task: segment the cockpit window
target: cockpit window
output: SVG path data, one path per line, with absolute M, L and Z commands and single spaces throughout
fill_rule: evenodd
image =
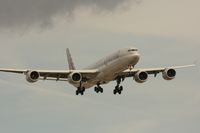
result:
M 127 51 L 131 52 L 134 51 L 138 51 L 138 49 L 130 49 Z

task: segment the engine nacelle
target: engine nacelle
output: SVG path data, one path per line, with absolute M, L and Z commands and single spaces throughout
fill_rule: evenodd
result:
M 170 69 L 166 68 L 163 72 L 162 75 L 165 80 L 171 80 L 175 78 L 176 74 L 176 73 L 175 69 Z
M 134 76 L 136 82 L 141 83 L 143 83 L 147 81 L 148 77 L 148 73 L 144 71 L 139 71 L 135 74 L 135 78 Z
M 71 73 L 68 78 L 68 81 L 73 84 L 77 84 L 81 82 L 82 80 L 82 75 L 79 73 Z
M 26 74 L 26 79 L 29 83 L 33 83 L 38 81 L 40 76 L 39 72 L 35 71 L 28 71 Z

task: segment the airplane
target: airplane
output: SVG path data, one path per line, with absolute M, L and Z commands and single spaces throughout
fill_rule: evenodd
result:
M 119 84 L 127 78 L 131 77 L 138 83 L 145 83 L 148 79 L 149 75 L 157 76 L 157 74 L 162 73 L 163 78 L 166 80 L 170 80 L 174 79 L 176 75 L 176 71 L 175 69 L 191 67 L 195 66 L 195 64 L 180 66 L 176 66 L 156 68 L 149 68 L 145 69 L 135 68 L 136 64 L 139 62 L 140 56 L 137 48 L 124 48 L 117 51 L 103 58 L 97 62 L 81 70 L 76 69 L 69 49 L 67 47 L 66 51 L 68 64 L 69 66 L 69 70 L 41 70 L 19 69 L 10 69 L 0 68 L 0 72 L 6 72 L 22 74 L 26 75 L 26 80 L 30 83 L 34 83 L 40 80 L 66 81 L 67 81 L 72 85 L 77 88 L 76 95 L 84 95 L 85 90 L 95 86 L 93 90 L 97 93 L 103 93 L 102 85 L 107 84 L 112 81 L 118 82 L 113 91 L 113 94 L 121 94 L 123 90 L 123 86 Z

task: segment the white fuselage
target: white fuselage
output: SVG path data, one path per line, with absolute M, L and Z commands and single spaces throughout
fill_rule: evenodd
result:
M 104 84 L 109 83 L 109 82 L 114 80 L 118 75 L 117 74 L 126 70 L 130 67 L 128 66 L 134 66 L 138 63 L 140 56 L 137 50 L 138 49 L 130 48 L 126 48 L 128 49 L 122 49 L 102 59 L 96 63 L 86 68 L 87 69 L 97 69 L 99 72 L 99 74 L 88 81 L 83 83 L 82 86 L 86 88 L 86 89 L 98 84 Z M 78 87 L 80 85 L 74 84 L 72 84 L 76 87 Z M 132 49 L 132 52 L 131 50 Z

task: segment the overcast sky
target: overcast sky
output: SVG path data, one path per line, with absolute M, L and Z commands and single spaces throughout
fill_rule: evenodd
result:
M 199 55 L 200 43 L 200 9 L 198 0 L 130 0 L 40 0 L 0 0 L 0 67 L 38 69 L 68 69 L 66 59 L 65 48 L 70 48 L 75 63 L 77 68 L 81 69 L 114 51 L 126 47 L 137 47 L 141 55 L 141 59 L 137 66 L 143 68 L 190 64 L 196 61 L 199 65 L 200 53 Z M 200 73 L 199 67 L 177 70 L 178 75 L 176 79 L 169 82 L 164 80 L 160 74 L 157 78 L 150 77 L 148 83 L 138 84 L 130 78 L 123 82 L 124 90 L 122 95 L 118 96 L 114 96 L 112 92 L 116 84 L 115 82 L 102 86 L 105 90 L 103 94 L 96 94 L 93 89 L 87 90 L 84 96 L 75 96 L 75 88 L 64 82 L 55 82 L 43 81 L 33 84 L 27 83 L 23 75 L 10 74 L 0 73 L 0 132 L 7 133 L 35 133 L 54 132 L 65 133 L 67 132 L 74 133 L 80 132 L 85 133 L 119 133 L 123 132 L 130 133 L 153 133 L 157 132 L 166 133 L 172 132 L 181 133 L 199 133 L 200 129 L 199 125 L 200 121 L 200 91 L 199 87 Z

